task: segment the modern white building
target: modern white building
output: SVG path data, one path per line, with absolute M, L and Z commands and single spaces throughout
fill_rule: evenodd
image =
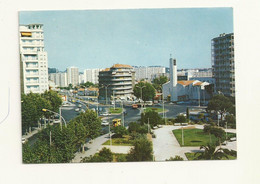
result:
M 97 84 L 98 82 L 99 72 L 103 70 L 101 69 L 85 69 L 84 72 L 84 80 L 85 84 L 87 82 L 92 82 L 93 84 Z
M 79 71 L 77 67 L 68 67 L 67 70 L 67 79 L 68 85 L 71 84 L 73 85 L 71 86 L 75 86 L 79 84 Z
M 136 65 L 133 69 L 135 72 L 135 79 L 136 81 L 140 81 L 140 80 L 144 79 L 148 81 L 152 81 L 152 80 L 156 74 L 161 74 L 161 75 L 165 73 L 166 73 L 166 68 L 161 66 L 151 66 L 147 67 L 143 66 L 137 67 Z
M 203 82 L 196 80 L 182 80 L 178 81 L 177 70 L 177 64 L 175 59 L 170 58 L 170 81 L 164 84 L 163 85 L 163 98 L 166 99 L 170 96 L 170 101 L 174 102 L 181 101 L 185 101 L 189 100 L 194 101 L 207 100 L 210 96 L 207 92 L 206 90 L 206 86 L 210 84 L 207 82 Z
M 56 86 L 61 87 L 66 87 L 68 86 L 67 79 L 67 73 L 53 73 L 49 74 L 49 80 L 54 82 Z
M 43 24 L 31 24 L 27 25 L 20 25 L 19 28 L 20 45 L 21 77 L 21 92 L 27 94 L 31 92 L 36 93 L 42 93 L 47 90 L 49 90 L 48 81 L 48 64 L 47 53 L 44 48 L 44 39 Z
M 84 74 L 83 73 L 79 73 L 79 84 L 85 83 L 84 82 Z

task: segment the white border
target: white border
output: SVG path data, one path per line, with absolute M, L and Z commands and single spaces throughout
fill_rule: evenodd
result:
M 231 184 L 236 183 L 248 183 L 252 184 L 256 183 L 260 183 L 259 170 L 260 159 L 258 152 L 260 123 L 257 117 L 258 111 L 260 104 L 260 81 L 259 62 L 260 58 L 259 43 L 260 43 L 259 30 L 260 15 L 259 14 L 260 0 L 174 0 L 170 1 L 158 0 L 123 0 L 95 0 L 97 1 L 83 0 L 72 1 L 64 0 L 46 0 L 42 1 L 28 0 L 0 0 L 0 70 L 1 88 L 0 95 L 3 95 L 3 89 L 9 86 L 11 90 L 11 109 L 10 114 L 6 121 L 0 125 L 0 183 L 22 183 L 26 184 L 35 183 L 39 184 L 54 183 L 121 183 L 129 183 L 133 184 L 138 183 L 210 183 L 214 184 L 225 183 Z M 177 8 L 180 7 L 234 7 L 234 18 L 236 74 L 237 106 L 238 130 L 238 160 L 234 161 L 210 161 L 174 162 L 144 163 L 80 164 L 63 164 L 23 165 L 21 162 L 20 104 L 19 73 L 18 35 L 18 11 L 23 10 L 38 10 L 101 9 L 158 8 Z M 0 103 L 0 109 L 7 108 Z

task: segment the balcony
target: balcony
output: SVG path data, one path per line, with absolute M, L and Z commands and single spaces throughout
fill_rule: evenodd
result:
M 26 69 L 38 69 L 39 66 L 37 65 L 26 65 Z

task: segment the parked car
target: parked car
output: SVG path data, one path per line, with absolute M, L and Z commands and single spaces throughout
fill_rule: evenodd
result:
M 80 108 L 83 106 L 80 104 L 77 106 Z
M 78 112 L 79 112 L 79 108 L 76 108 L 75 111 Z
M 99 115 L 104 116 L 108 116 L 110 114 L 107 112 L 103 112 Z
M 109 124 L 109 122 L 105 121 L 104 121 L 100 124 L 103 126 L 108 126 Z
M 60 120 L 58 119 L 54 119 L 53 121 L 54 125 L 56 123 L 60 123 Z

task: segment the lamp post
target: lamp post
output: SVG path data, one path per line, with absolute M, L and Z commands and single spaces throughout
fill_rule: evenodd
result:
M 137 86 L 136 87 L 141 89 L 141 99 L 143 102 L 142 95 L 142 89 L 147 86 L 141 86 L 143 87 Z M 141 103 L 141 108 L 143 112 L 143 105 Z
M 105 85 L 104 84 L 100 87 L 102 88 L 105 87 L 106 101 L 106 106 L 107 104 L 107 90 L 108 86 L 112 85 L 111 84 Z
M 198 105 L 200 108 L 200 84 L 198 87 Z
M 60 118 L 61 120 L 61 117 L 64 122 L 66 128 L 67 126 L 67 124 L 65 120 L 61 115 L 61 107 L 60 109 L 60 114 L 55 112 L 48 109 L 42 109 L 42 111 L 47 112 L 47 111 L 55 114 L 59 116 Z M 60 124 L 62 130 L 62 123 L 60 120 Z

